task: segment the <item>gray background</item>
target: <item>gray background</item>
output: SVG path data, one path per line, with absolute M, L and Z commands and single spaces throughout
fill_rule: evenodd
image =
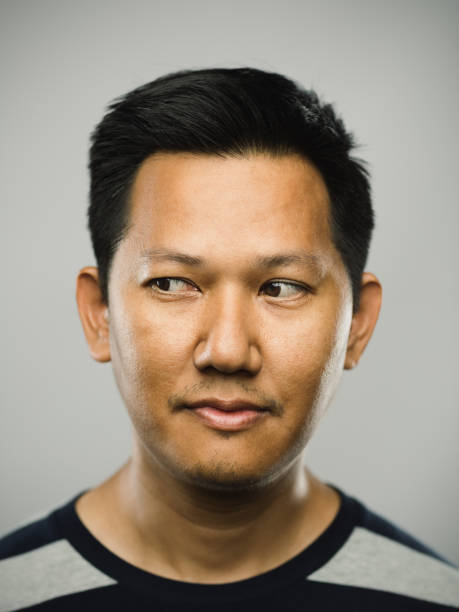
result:
M 317 90 L 336 106 L 363 145 L 359 154 L 371 163 L 377 223 L 369 269 L 381 278 L 384 288 L 384 303 L 377 330 L 357 370 L 344 373 L 340 390 L 309 448 L 309 465 L 321 477 L 340 486 L 459 564 L 458 496 L 457 251 L 454 234 L 458 226 L 458 50 L 459 2 L 455 1 L 248 1 L 32 1 L 1 2 L 0 54 L 2 93 L 1 97 L 2 319 L 1 531 L 5 531 L 93 485 L 114 471 L 130 452 L 130 425 L 113 381 L 110 365 L 98 365 L 89 358 L 74 303 L 75 278 L 79 267 L 94 262 L 85 225 L 88 184 L 86 162 L 88 135 L 110 99 L 165 72 L 184 68 L 249 65 L 282 72 Z

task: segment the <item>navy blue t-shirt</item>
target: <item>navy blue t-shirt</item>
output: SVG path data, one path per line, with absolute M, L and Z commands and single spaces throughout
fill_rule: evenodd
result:
M 139 569 L 116 556 L 95 539 L 80 520 L 75 510 L 76 498 L 46 517 L 8 535 L 0 541 L 0 612 L 27 610 L 39 612 L 63 611 L 158 612 L 200 611 L 239 612 L 263 610 L 280 612 L 349 611 L 379 612 L 459 610 L 459 570 L 397 527 L 370 511 L 361 503 L 334 487 L 341 497 L 340 509 L 330 526 L 306 549 L 279 567 L 245 580 L 215 585 L 188 583 L 164 578 Z

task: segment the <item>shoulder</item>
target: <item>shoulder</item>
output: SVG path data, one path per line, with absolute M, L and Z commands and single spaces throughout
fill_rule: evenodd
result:
M 20 527 L 0 538 L 0 560 L 4 560 L 19 555 L 38 549 L 59 539 L 59 534 L 51 515 Z
M 103 574 L 77 552 L 68 539 L 68 529 L 61 519 L 73 509 L 74 499 L 67 504 L 46 516 L 12 532 L 0 539 L 0 590 L 1 596 L 0 611 L 17 610 L 65 595 L 114 582 Z
M 354 518 L 353 527 L 347 540 L 337 553 L 313 575 L 315 580 L 393 593 L 424 601 L 450 606 L 459 606 L 459 569 L 410 534 L 385 518 L 370 510 L 360 502 L 343 494 L 339 491 L 345 504 L 351 509 Z
M 393 558 L 398 555 L 403 557 L 405 560 L 412 559 L 420 559 L 436 561 L 439 567 L 451 568 L 455 572 L 459 571 L 454 565 L 430 547 L 415 537 L 386 518 L 370 510 L 362 504 L 358 502 L 360 506 L 360 519 L 357 523 L 353 534 L 355 542 L 359 541 L 362 552 L 367 544 L 373 550 L 376 546 L 381 553 L 385 552 Z

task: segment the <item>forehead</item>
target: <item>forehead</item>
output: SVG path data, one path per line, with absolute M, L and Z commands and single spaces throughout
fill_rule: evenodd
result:
M 246 157 L 229 157 L 175 153 L 154 155 L 143 162 L 136 176 L 131 193 L 129 228 L 123 250 L 128 249 L 132 256 L 149 249 L 170 248 L 199 256 L 203 254 L 215 261 L 228 259 L 244 261 L 255 255 L 261 256 L 275 252 L 305 249 L 325 258 L 337 255 L 331 237 L 329 218 L 329 201 L 327 189 L 320 173 L 310 162 L 294 154 L 277 157 L 257 153 Z
M 309 243 L 330 242 L 328 192 L 320 174 L 312 164 L 297 156 L 273 157 L 259 154 L 248 157 L 227 157 L 182 154 L 157 154 L 144 161 L 137 174 L 131 194 L 130 205 L 130 233 L 135 234 L 136 238 L 149 241 L 173 232 L 178 239 L 192 232 L 199 232 L 198 242 L 205 240 L 206 232 L 215 231 L 225 236 L 233 232 L 242 238 L 245 234 L 252 235 L 255 231 L 258 238 L 269 240 L 273 233 L 280 239 L 304 238 Z

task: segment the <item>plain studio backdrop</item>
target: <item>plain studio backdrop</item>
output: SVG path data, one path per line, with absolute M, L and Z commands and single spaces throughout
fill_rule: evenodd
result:
M 165 73 L 183 68 L 252 66 L 286 74 L 334 103 L 361 145 L 358 155 L 367 160 L 371 171 L 377 224 L 367 269 L 380 277 L 384 288 L 383 308 L 375 333 L 357 369 L 343 373 L 340 389 L 308 448 L 308 464 L 319 477 L 340 487 L 426 542 L 455 563 L 459 563 L 458 435 L 459 431 L 457 352 L 458 311 L 457 233 L 458 223 L 458 55 L 459 1 L 282 0 L 192 0 L 125 1 L 19 0 L 0 3 L 1 114 L 2 316 L 1 532 L 37 516 L 103 480 L 123 463 L 130 451 L 130 426 L 109 366 L 90 360 L 77 314 L 74 293 L 78 268 L 95 263 L 86 228 L 88 177 L 86 167 L 89 135 L 111 99 Z

